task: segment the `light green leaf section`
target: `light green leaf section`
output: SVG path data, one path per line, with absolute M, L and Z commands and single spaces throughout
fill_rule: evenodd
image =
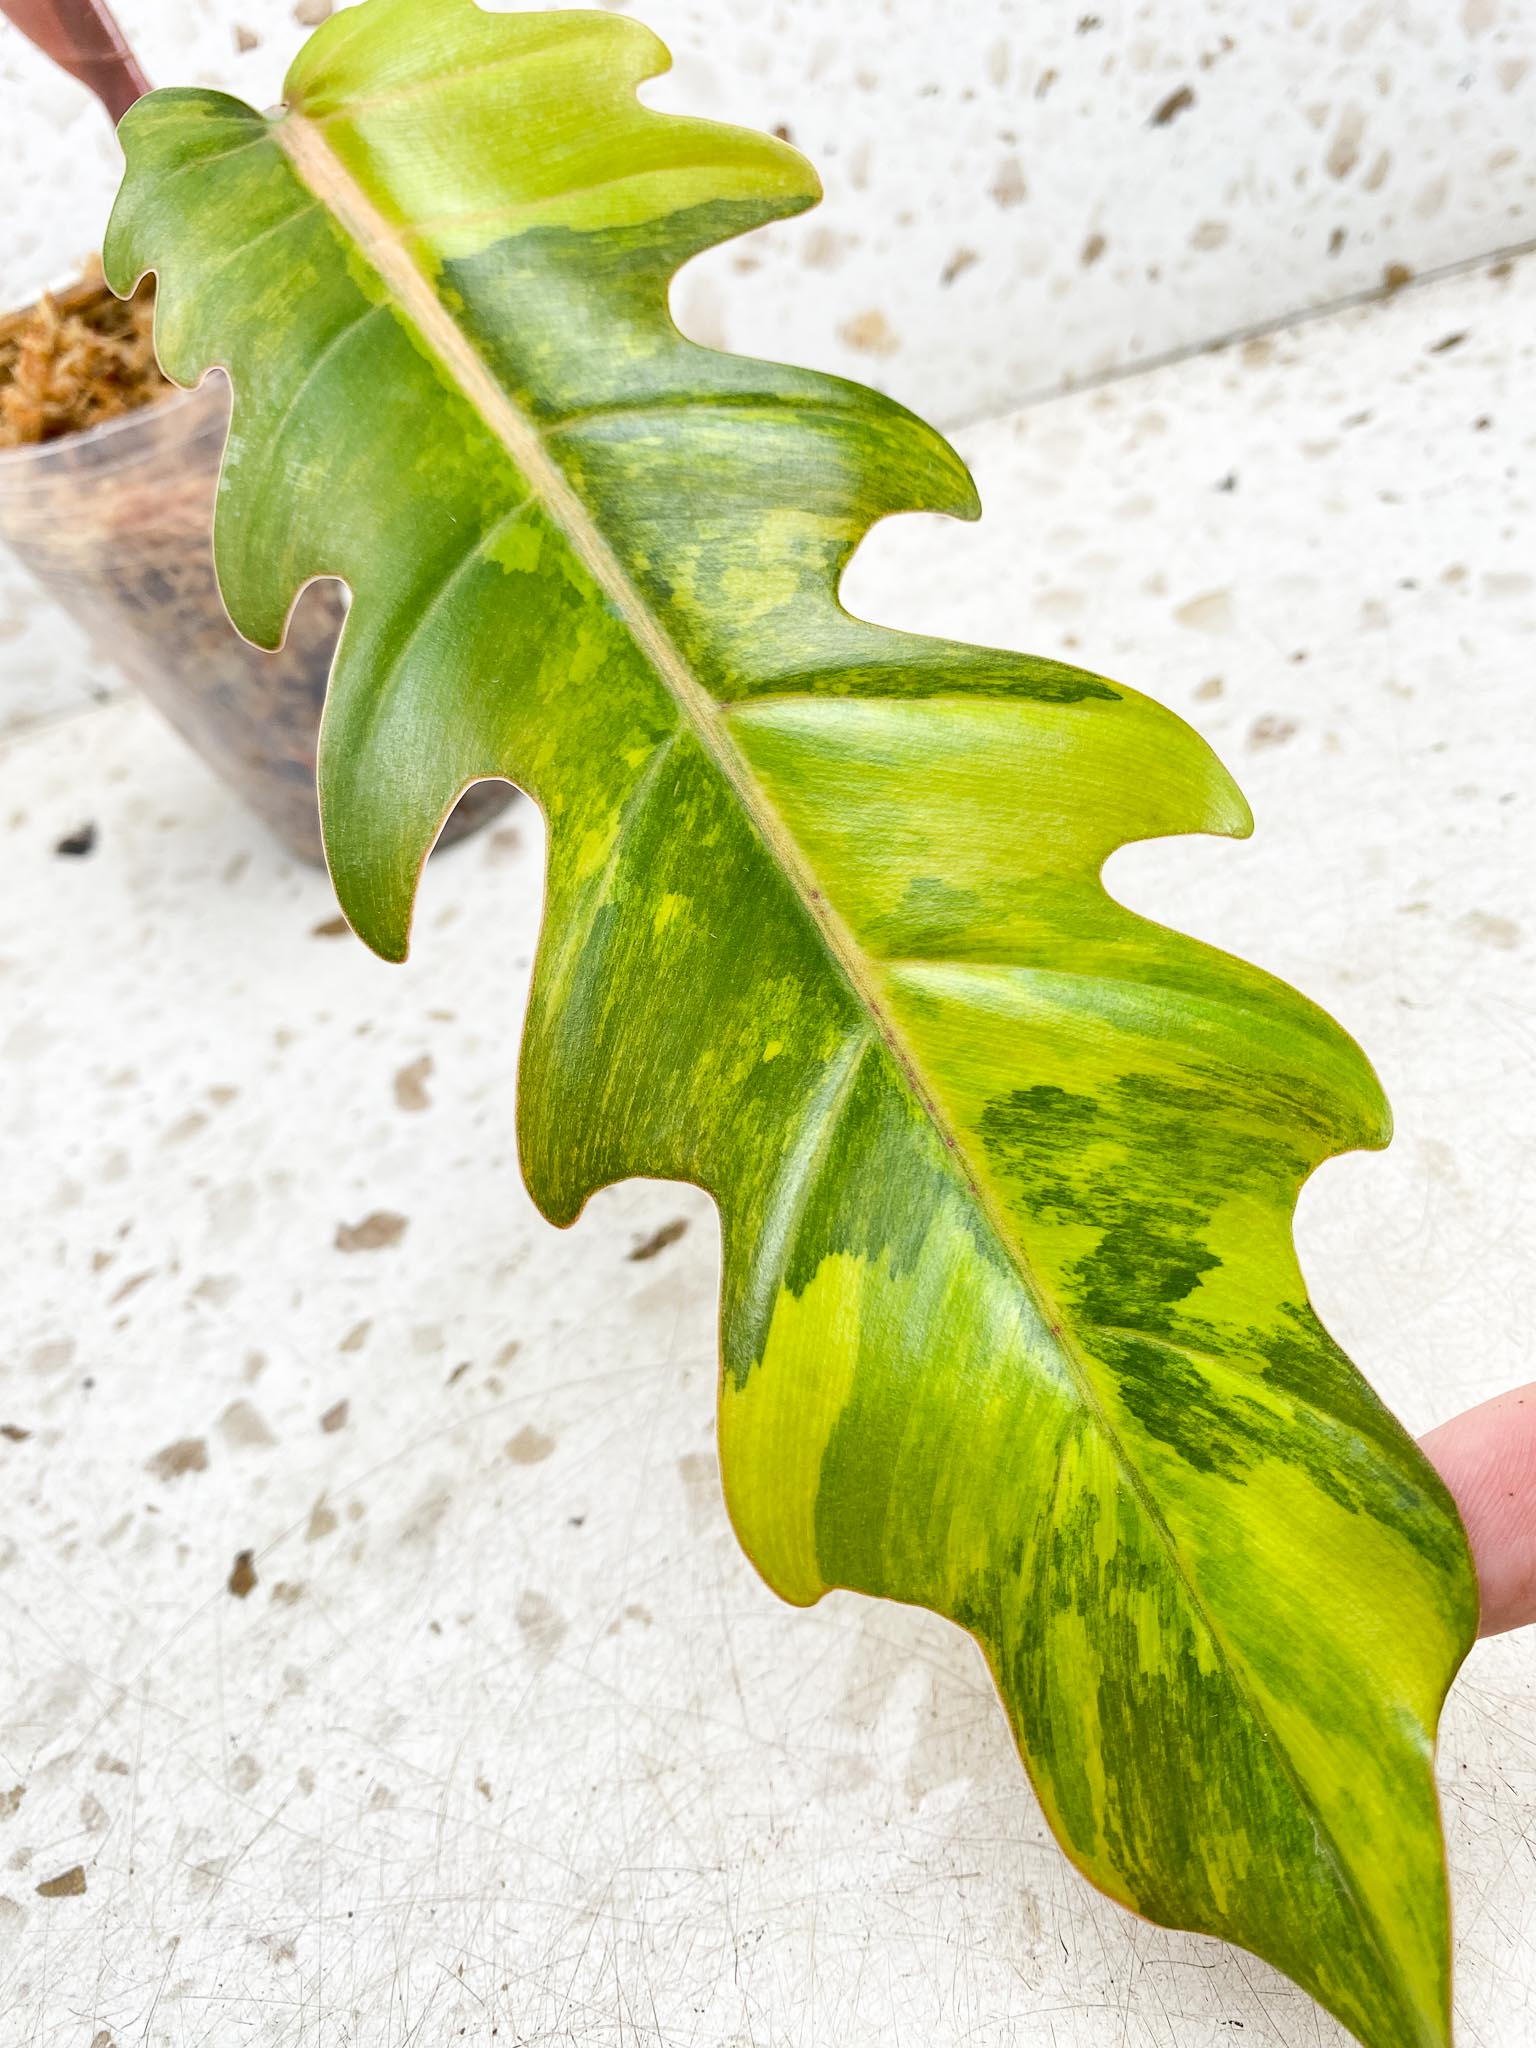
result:
M 912 508 L 975 516 L 971 480 L 943 439 L 889 400 L 833 378 L 708 351 L 679 337 L 666 311 L 669 278 L 689 255 L 816 199 L 807 165 L 770 138 L 643 110 L 634 87 L 667 63 L 648 32 L 613 14 L 486 15 L 466 0 L 369 0 L 327 21 L 297 61 L 277 119 L 203 90 L 154 94 L 123 125 L 129 168 L 106 255 L 117 288 L 158 271 L 161 357 L 181 383 L 226 363 L 237 397 L 217 520 L 220 575 L 236 623 L 270 646 L 306 578 L 341 576 L 355 594 L 327 708 L 321 770 L 328 847 L 346 914 L 381 953 L 402 954 L 420 861 L 461 789 L 503 775 L 530 791 L 550 823 L 547 915 L 522 1058 L 519 1140 L 530 1189 L 548 1217 L 569 1224 L 594 1188 L 637 1173 L 696 1180 L 716 1197 L 724 1224 L 722 1466 L 735 1526 L 769 1583 L 801 1603 L 837 1584 L 938 1609 L 981 1641 L 1039 1797 L 1069 1856 L 1099 1886 L 1157 1921 L 1222 1934 L 1285 1969 L 1373 2048 L 1434 2048 L 1449 2038 L 1447 1906 L 1431 1755 L 1439 1704 L 1475 1629 L 1475 1581 L 1450 1499 L 1310 1311 L 1290 1232 L 1297 1189 L 1321 1159 L 1386 1137 L 1380 1090 L 1355 1046 L 1294 991 L 1114 904 L 1098 877 L 1113 848 L 1162 833 L 1247 831 L 1247 807 L 1203 742 L 1167 712 L 1111 682 L 1049 661 L 912 637 L 852 619 L 836 600 L 841 569 L 875 519 Z

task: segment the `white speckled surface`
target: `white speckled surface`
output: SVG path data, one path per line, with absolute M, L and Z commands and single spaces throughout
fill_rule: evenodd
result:
M 999 410 L 1020 397 L 1380 285 L 1389 264 L 1420 272 L 1536 237 L 1536 18 L 1522 0 L 1464 0 L 1448 5 L 1207 0 L 1044 7 L 1021 0 L 965 0 L 942 10 L 922 0 L 623 1 L 673 49 L 674 71 L 645 90 L 657 105 L 788 131 L 822 171 L 828 197 L 817 212 L 694 265 L 678 291 L 680 316 L 701 337 L 882 382 L 942 424 Z M 0 27 L 0 102 L 14 122 L 21 202 L 0 257 L 0 300 L 94 247 L 116 180 L 115 145 L 92 102 Z M 215 85 L 268 104 L 303 33 L 287 0 L 119 0 L 118 12 L 154 80 Z
M 821 209 L 691 265 L 675 289 L 677 316 L 696 338 L 873 380 L 943 425 L 995 413 L 1023 398 L 1380 286 L 1389 272 L 1422 273 L 1536 237 L 1536 11 L 1524 0 L 1292 0 L 1194 0 L 1043 7 L 1028 0 L 772 0 L 625 0 L 674 50 L 674 72 L 646 90 L 657 105 L 787 130 L 820 168 L 828 194 Z M 0 22 L 0 113 L 7 139 L 7 228 L 0 246 L 0 304 L 14 303 L 96 247 L 118 174 L 115 144 L 95 105 Z M 309 0 L 119 0 L 118 12 L 154 80 L 220 86 L 262 105 L 275 100 Z M 74 703 L 112 680 L 0 556 L 0 729 Z
M 1343 2037 L 1275 1974 L 1210 1942 L 1154 1931 L 1091 1895 L 1050 1845 L 971 1647 L 932 1617 L 837 1596 L 802 1614 L 769 1596 L 733 1545 L 711 1463 L 715 1225 L 701 1196 L 647 1183 L 609 1192 L 567 1236 L 548 1230 L 520 1192 L 511 1151 L 514 1046 L 538 904 L 541 830 L 531 810 L 429 872 L 413 963 L 391 971 L 336 935 L 324 881 L 286 867 L 143 706 L 123 701 L 0 746 L 6 909 L 0 927 L 0 1241 L 7 1247 L 0 1422 L 7 1507 L 0 1553 L 0 2000 L 27 2048 L 315 2048 L 539 2041 L 591 2048 L 960 2048 L 1329 2048 Z M 1330 1164 L 1304 1198 L 1300 1232 L 1319 1307 L 1414 1428 L 1530 1374 L 1536 1011 L 1530 898 L 1536 617 L 1530 559 L 1536 263 L 1445 284 L 965 432 L 988 512 L 981 527 L 894 521 L 853 565 L 848 600 L 883 619 L 1072 653 L 1161 695 L 1211 733 L 1254 799 L 1256 838 L 1127 850 L 1111 871 L 1127 898 L 1279 970 L 1336 1011 L 1376 1057 L 1399 1116 L 1391 1152 Z M 1536 2034 L 1536 1631 L 1479 1648 L 1451 1698 L 1441 1762 L 1457 1903 L 1460 2048 L 1525 2048 Z M 100 831 L 91 857 L 60 859 L 54 843 L 89 819 Z M 674 1217 L 688 1232 L 649 1261 L 628 1254 Z M 79 1864 L 84 1895 L 37 1893 Z M 245 1550 L 256 1584 L 228 1590 Z

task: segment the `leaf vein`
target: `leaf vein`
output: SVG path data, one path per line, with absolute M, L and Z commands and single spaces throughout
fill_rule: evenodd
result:
M 382 699 L 393 689 L 404 673 L 412 653 L 477 560 L 491 543 L 523 516 L 532 501 L 531 494 L 510 507 L 476 535 L 447 572 L 440 576 L 429 598 L 421 606 L 407 635 L 382 668 L 378 697 Z
M 391 309 L 383 302 L 374 302 L 334 333 L 310 363 L 289 397 L 273 428 L 265 437 L 265 446 L 270 450 L 275 450 L 308 392 L 337 351 L 375 314 Z
M 747 1312 L 755 1346 L 766 1334 L 776 1280 L 794 1251 L 805 1215 L 875 1035 L 868 1026 L 854 1032 L 828 1063 L 818 1089 L 807 1106 L 768 1203 L 753 1253 Z
M 579 47 L 582 39 L 572 38 L 568 31 L 562 39 L 529 44 L 505 56 L 470 65 L 454 64 L 448 70 L 413 79 L 410 84 L 379 94 L 349 98 L 324 113 L 307 115 L 299 102 L 297 110 L 303 118 L 320 127 L 341 118 L 394 107 L 439 92 L 446 87 L 526 66 L 551 49 Z

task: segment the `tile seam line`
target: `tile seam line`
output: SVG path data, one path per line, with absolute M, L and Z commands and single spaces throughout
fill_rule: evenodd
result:
M 936 422 L 947 437 L 1002 422 L 1022 412 L 1125 383 L 1206 355 L 1216 355 L 1248 341 L 1295 331 L 1353 310 L 1405 300 L 1427 287 L 1536 253 L 1535 236 L 1420 272 L 1398 288 L 1374 285 L 1312 307 L 1299 308 L 1072 381 L 1034 387 L 1008 402 Z
M 39 740 L 64 726 L 116 709 L 126 702 L 135 702 L 148 708 L 148 700 L 134 683 L 126 679 L 114 686 L 104 696 L 39 714 L 0 732 L 0 761 L 32 741 Z
M 1405 298 L 1429 286 L 1536 253 L 1536 236 L 1520 242 L 1501 246 L 1417 274 L 1396 291 L 1376 285 L 1311 308 L 1303 308 L 1231 330 L 1220 335 L 1066 384 L 1036 388 L 1002 406 L 936 422 L 947 437 L 997 424 L 1020 413 L 1128 382 L 1200 357 L 1217 354 L 1250 340 L 1299 330 L 1342 313 Z M 0 734 L 0 758 L 27 741 L 58 726 L 111 709 L 120 699 L 138 694 L 127 680 L 99 699 L 47 714 Z

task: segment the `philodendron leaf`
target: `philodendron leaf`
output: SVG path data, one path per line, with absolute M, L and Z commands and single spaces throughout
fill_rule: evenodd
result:
M 1299 1185 L 1325 1156 L 1385 1138 L 1385 1106 L 1362 1055 L 1317 1009 L 1261 973 L 1128 913 L 1101 886 L 1105 856 L 1137 838 L 1249 829 L 1245 803 L 1201 740 L 1150 701 L 1075 668 L 872 627 L 839 608 L 839 574 L 873 521 L 906 508 L 975 514 L 973 485 L 945 441 L 891 401 L 830 377 L 724 355 L 681 339 L 667 313 L 668 280 L 689 255 L 816 199 L 807 165 L 769 138 L 642 109 L 634 87 L 667 63 L 647 31 L 611 13 L 486 14 L 468 0 L 369 0 L 328 20 L 297 60 L 276 118 L 205 90 L 156 93 L 123 124 L 129 167 L 106 258 L 119 290 L 157 270 L 161 357 L 181 383 L 225 363 L 236 394 L 216 543 L 229 610 L 251 639 L 272 646 L 305 579 L 335 575 L 354 592 L 322 735 L 324 827 L 343 908 L 378 951 L 401 955 L 423 854 L 466 783 L 505 775 L 537 799 L 551 827 L 546 921 L 522 1057 L 519 1136 L 528 1184 L 547 1217 L 567 1225 L 594 1189 L 635 1173 L 697 1181 L 718 1200 L 724 1235 L 722 1465 L 735 1527 L 768 1582 L 796 1603 L 841 1585 L 938 1609 L 983 1644 L 1040 1800 L 1070 1857 L 1101 1888 L 1159 1922 L 1223 1934 L 1288 1971 L 1373 2048 L 1431 2048 L 1449 2038 L 1447 1902 L 1431 1761 L 1438 1707 L 1475 1627 L 1475 1582 L 1450 1498 L 1309 1310 L 1290 1230 Z

